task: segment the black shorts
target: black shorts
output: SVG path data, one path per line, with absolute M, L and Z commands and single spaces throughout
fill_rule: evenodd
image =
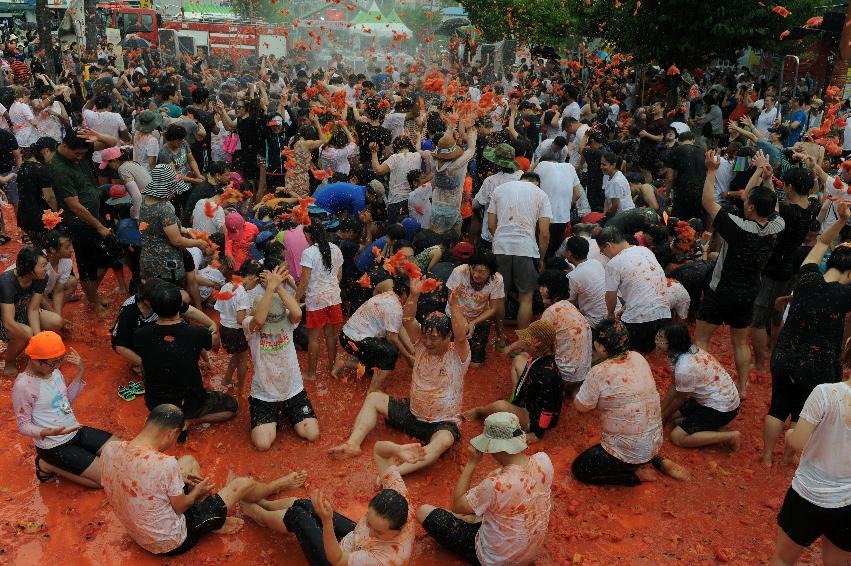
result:
M 774 305 L 777 298 L 783 296 L 790 295 L 795 283 L 793 278 L 783 281 L 779 281 L 763 276 L 761 280 L 759 292 L 754 302 L 753 314 L 751 324 L 752 327 L 761 329 L 770 330 L 772 325 L 778 326 L 782 324 L 782 312 L 776 310 Z
M 227 517 L 228 510 L 222 498 L 218 494 L 214 494 L 201 501 L 197 502 L 184 513 L 186 522 L 187 534 L 186 538 L 180 546 L 162 555 L 171 556 L 181 554 L 193 548 L 200 540 L 202 536 L 222 527 Z
M 839 508 L 826 508 L 820 507 L 806 500 L 790 487 L 787 492 L 781 509 L 777 517 L 777 522 L 780 528 L 798 545 L 808 547 L 822 535 L 840 549 L 846 552 L 851 552 L 851 505 Z
M 490 329 L 491 325 L 490 320 L 486 320 L 477 325 L 469 342 L 471 353 L 471 362 L 480 364 L 484 362 L 486 357 L 486 350 L 490 333 Z
M 206 397 L 203 404 L 197 410 L 191 411 L 184 410 L 185 419 L 197 419 L 207 415 L 225 412 L 231 412 L 236 413 L 238 409 L 238 403 L 235 398 L 227 394 L 216 391 L 206 391 Z
M 341 345 L 344 351 L 357 358 L 365 367 L 369 371 L 373 368 L 389 371 L 394 369 L 399 355 L 398 348 L 384 338 L 366 338 L 360 341 L 354 341 L 341 332 L 339 339 Z
M 399 430 L 419 440 L 424 444 L 428 444 L 436 433 L 442 430 L 446 430 L 450 432 L 457 443 L 461 438 L 461 434 L 457 424 L 448 421 L 432 423 L 422 421 L 410 412 L 410 399 L 401 399 L 390 396 L 388 406 L 388 415 L 385 423 L 392 428 Z
M 771 359 L 770 368 L 772 380 L 771 399 L 768 414 L 781 421 L 791 418 L 792 422 L 797 422 L 800 414 L 807 399 L 817 385 L 824 383 L 830 383 L 839 381 L 828 362 L 824 363 L 826 371 L 819 373 L 808 371 L 788 359 L 784 352 L 775 348 Z
M 311 403 L 305 390 L 303 390 L 289 400 L 273 402 L 264 401 L 250 396 L 248 397 L 251 425 L 252 429 L 263 424 L 275 423 L 279 426 L 285 419 L 292 427 L 306 419 L 317 418 Z
M 194 260 L 191 254 L 188 249 L 184 248 L 182 250 L 182 259 L 184 271 L 188 273 L 195 271 L 195 265 Z
M 219 329 L 221 344 L 225 351 L 229 354 L 238 354 L 249 351 L 249 347 L 243 330 L 226 327 L 220 324 Z
M 109 268 L 114 262 L 114 258 L 104 252 L 102 238 L 94 229 L 87 226 L 66 226 L 66 230 L 71 238 L 74 249 L 74 253 L 81 282 L 97 281 L 98 270 Z
M 424 529 L 438 544 L 464 559 L 469 564 L 481 564 L 476 554 L 475 543 L 477 534 L 481 526 L 481 522 L 471 523 L 460 519 L 445 509 L 435 508 L 422 523 Z
M 70 473 L 79 476 L 94 462 L 101 448 L 113 435 L 108 432 L 83 425 L 70 440 L 58 446 L 49 449 L 37 448 L 37 454 L 45 462 Z
M 754 298 L 744 298 L 729 294 L 721 295 L 707 288 L 703 297 L 697 319 L 707 323 L 718 326 L 725 324 L 734 329 L 744 329 L 750 326 L 752 318 Z
M 682 406 L 679 411 L 684 420 L 679 425 L 686 433 L 690 435 L 697 432 L 708 431 L 718 431 L 732 421 L 737 415 L 739 411 L 738 407 L 732 411 L 724 412 L 708 407 L 702 405 L 693 398 L 689 398 Z
M 630 348 L 643 354 L 648 354 L 654 351 L 655 347 L 655 338 L 658 331 L 671 322 L 671 318 L 666 318 L 640 323 L 624 323 L 628 331 Z

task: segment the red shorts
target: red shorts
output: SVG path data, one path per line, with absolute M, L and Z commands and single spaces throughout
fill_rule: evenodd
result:
M 305 327 L 308 329 L 322 328 L 329 324 L 342 324 L 344 319 L 340 303 L 321 309 L 312 311 L 308 309 Z

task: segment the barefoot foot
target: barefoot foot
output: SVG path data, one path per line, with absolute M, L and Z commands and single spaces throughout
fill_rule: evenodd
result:
M 639 478 L 642 483 L 654 482 L 658 480 L 658 475 L 653 469 L 646 467 L 642 467 L 635 470 L 635 473 Z
M 240 518 L 234 517 L 227 517 L 224 524 L 221 528 L 214 531 L 219 534 L 226 535 L 235 534 L 243 528 L 244 524 L 244 520 Z
M 256 503 L 256 504 L 268 511 L 288 510 L 299 498 L 293 497 L 281 498 L 283 499 L 269 500 L 264 499 Z M 240 505 L 244 509 L 245 502 Z
M 667 458 L 662 458 L 659 464 L 660 471 L 672 478 L 681 481 L 690 481 L 691 476 L 687 469 Z
M 462 413 L 462 419 L 466 421 L 471 421 L 476 420 L 480 418 L 479 410 L 478 406 L 474 408 L 469 410 Z
M 360 447 L 352 445 L 347 442 L 329 449 L 329 454 L 333 457 L 341 459 L 357 457 L 362 453 Z
M 345 367 L 345 363 L 341 360 L 337 360 L 334 364 L 330 372 L 331 376 L 335 378 L 340 378 L 341 373 Z
M 741 433 L 738 431 L 731 431 L 731 437 L 727 440 L 726 444 L 731 452 L 736 452 L 740 449 L 741 445 Z
M 307 473 L 304 471 L 296 471 L 274 481 L 273 484 L 278 492 L 291 489 L 294 489 L 303 485 L 307 477 Z

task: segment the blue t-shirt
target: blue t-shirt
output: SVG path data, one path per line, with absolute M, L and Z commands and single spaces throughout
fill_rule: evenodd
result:
M 352 214 L 358 214 L 365 209 L 366 205 L 365 198 L 365 187 L 349 183 L 341 182 L 319 186 L 312 195 L 316 200 L 315 205 L 333 214 L 337 214 L 346 211 Z
M 787 146 L 791 147 L 798 142 L 804 130 L 806 123 L 806 113 L 800 109 L 789 117 L 789 123 L 799 122 L 798 127 L 791 130 L 790 135 L 788 139 Z
M 369 272 L 375 265 L 375 257 L 372 251 L 373 246 L 382 251 L 387 241 L 387 236 L 383 236 L 374 241 L 361 252 L 357 257 L 355 261 L 355 264 L 359 273 Z

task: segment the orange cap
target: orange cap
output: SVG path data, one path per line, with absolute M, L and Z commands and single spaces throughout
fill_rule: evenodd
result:
M 58 334 L 52 331 L 42 331 L 31 338 L 25 349 L 25 353 L 32 359 L 41 360 L 52 359 L 60 357 L 64 355 L 66 350 L 63 340 Z

